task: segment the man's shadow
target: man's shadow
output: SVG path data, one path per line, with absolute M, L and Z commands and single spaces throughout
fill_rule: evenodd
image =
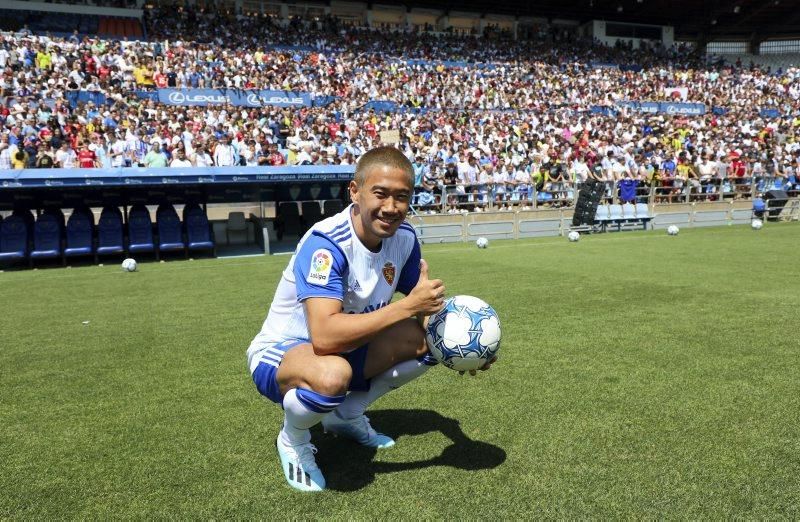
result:
M 353 491 L 361 489 L 373 482 L 377 473 L 389 473 L 438 466 L 447 466 L 464 470 L 494 469 L 506 460 L 506 453 L 502 448 L 485 442 L 472 440 L 463 433 L 457 420 L 447 418 L 432 410 L 379 410 L 368 412 L 371 424 L 379 430 L 402 444 L 404 437 L 439 431 L 453 442 L 439 454 L 426 460 L 407 462 L 372 462 L 377 451 L 392 451 L 392 449 L 380 450 L 365 447 L 346 439 L 323 434 L 320 430 L 314 433 L 313 441 L 319 450 L 316 460 L 325 475 L 328 489 L 339 491 Z

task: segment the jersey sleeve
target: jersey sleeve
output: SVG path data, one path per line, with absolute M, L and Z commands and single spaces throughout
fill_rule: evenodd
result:
M 421 252 L 419 244 L 415 236 L 412 250 L 401 271 L 396 289 L 407 296 L 418 282 L 420 274 L 420 268 Z
M 347 261 L 340 247 L 323 234 L 312 233 L 303 244 L 296 255 L 293 270 L 296 288 L 297 298 L 300 302 L 312 297 L 322 297 L 343 300 L 348 266 Z

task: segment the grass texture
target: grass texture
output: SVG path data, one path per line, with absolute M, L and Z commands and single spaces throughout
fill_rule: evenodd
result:
M 800 343 L 797 338 L 800 284 L 797 272 L 800 226 L 770 224 L 758 232 L 742 227 L 682 230 L 676 238 L 657 231 L 585 236 L 575 245 L 562 238 L 492 242 L 485 251 L 468 244 L 424 245 L 432 276 L 444 279 L 449 295 L 468 294 L 483 298 L 498 310 L 504 334 L 500 360 L 492 370 L 471 378 L 438 366 L 415 382 L 384 397 L 369 412 L 373 425 L 399 440 L 394 448 L 377 452 L 313 431 L 319 461 L 331 490 L 315 495 L 297 493 L 285 486 L 273 444 L 283 412 L 258 394 L 246 369 L 245 350 L 264 318 L 287 256 L 140 264 L 139 273 L 124 273 L 116 266 L 9 271 L 0 275 L 0 519 L 219 518 L 299 519 L 724 518 L 800 518 Z

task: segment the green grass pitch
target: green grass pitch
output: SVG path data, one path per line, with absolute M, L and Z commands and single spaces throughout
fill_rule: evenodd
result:
M 444 278 L 449 295 L 472 294 L 487 300 L 500 314 L 504 338 L 497 366 L 473 379 L 440 367 L 378 402 L 369 414 L 375 426 L 398 439 L 397 447 L 376 453 L 314 431 L 314 441 L 331 490 L 309 497 L 285 486 L 274 447 L 282 411 L 258 395 L 246 369 L 245 350 L 264 318 L 286 256 L 141 264 L 139 273 L 124 273 L 116 266 L 4 272 L 0 279 L 0 519 L 217 518 L 314 519 L 705 518 L 800 518 L 800 278 L 797 274 L 800 226 L 769 224 L 758 233 L 743 227 L 684 230 L 675 238 L 662 231 L 585 236 L 575 245 L 562 238 L 493 242 L 483 251 L 470 244 L 424 245 L 432 276 Z

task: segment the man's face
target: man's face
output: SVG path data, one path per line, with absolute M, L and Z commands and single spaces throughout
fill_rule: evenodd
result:
M 351 181 L 349 187 L 351 198 L 356 207 L 353 218 L 356 233 L 365 245 L 369 248 L 376 248 L 380 243 L 382 239 L 392 237 L 405 219 L 409 209 L 411 196 L 413 189 L 408 174 L 399 168 L 387 166 L 374 166 L 367 173 L 363 184 L 360 188 L 355 181 Z

